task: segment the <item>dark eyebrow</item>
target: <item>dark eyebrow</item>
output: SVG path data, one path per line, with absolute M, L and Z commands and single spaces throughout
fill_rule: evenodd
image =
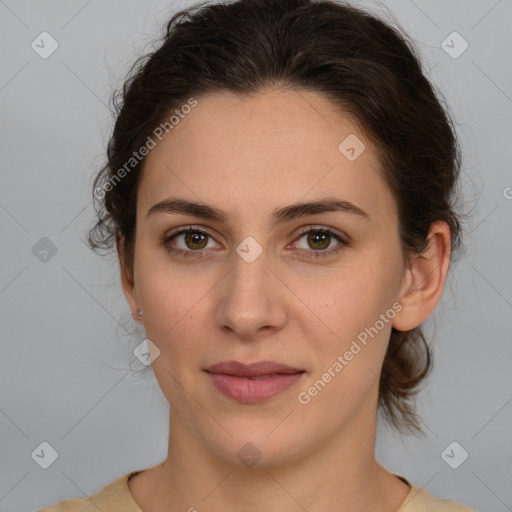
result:
M 340 212 L 354 214 L 370 220 L 369 215 L 359 207 L 350 202 L 336 199 L 327 198 L 322 200 L 294 204 L 274 210 L 271 216 L 271 226 L 298 218 L 321 213 L 330 212 Z M 198 202 L 192 202 L 184 199 L 174 198 L 170 198 L 154 204 L 148 211 L 146 216 L 147 218 L 158 213 L 176 213 L 186 215 L 191 215 L 196 217 L 214 221 L 218 221 L 226 224 L 229 217 L 227 212 L 206 204 Z

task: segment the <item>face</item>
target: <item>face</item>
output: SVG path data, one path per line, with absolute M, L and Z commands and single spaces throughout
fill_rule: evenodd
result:
M 124 292 L 133 310 L 142 309 L 146 336 L 158 350 L 152 349 L 154 374 L 171 407 L 176 435 L 187 432 L 198 444 L 231 464 L 240 465 L 244 450 L 260 454 L 259 467 L 269 466 L 301 457 L 327 443 L 337 443 L 341 436 L 371 436 L 376 413 L 379 376 L 403 284 L 403 263 L 399 240 L 395 200 L 380 175 L 376 149 L 361 130 L 323 96 L 314 92 L 269 90 L 246 99 L 226 92 L 197 98 L 197 106 L 148 154 L 138 192 L 133 286 L 123 277 Z M 274 375 L 267 380 L 213 375 L 204 370 L 223 361 L 253 362 L 274 361 L 302 371 L 293 375 Z M 209 205 L 209 215 L 191 203 Z M 321 203 L 317 206 L 290 208 L 294 204 Z M 181 200 L 180 207 L 170 201 Z

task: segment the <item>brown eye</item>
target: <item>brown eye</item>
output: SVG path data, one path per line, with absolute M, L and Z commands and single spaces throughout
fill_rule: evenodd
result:
M 181 234 L 184 235 L 185 245 L 186 243 L 187 248 L 194 250 L 200 250 L 206 247 L 209 235 L 205 234 L 206 233 L 189 231 Z
M 305 239 L 305 242 L 302 247 L 296 242 L 299 252 L 307 258 L 317 258 L 327 256 L 333 256 L 346 246 L 350 245 L 341 236 L 335 233 L 330 228 L 327 227 L 323 228 L 309 228 L 303 231 L 297 240 Z M 334 240 L 338 243 L 329 249 L 329 247 Z
M 307 236 L 307 240 L 311 248 L 321 250 L 325 249 L 329 246 L 331 239 L 331 235 L 324 232 L 316 231 L 318 232 L 310 232 Z
M 200 257 L 205 255 L 207 251 L 203 251 L 208 248 L 208 243 L 213 240 L 212 236 L 202 230 L 189 228 L 180 230 L 169 236 L 167 236 L 163 239 L 162 244 L 167 251 L 171 253 L 189 257 L 195 256 Z

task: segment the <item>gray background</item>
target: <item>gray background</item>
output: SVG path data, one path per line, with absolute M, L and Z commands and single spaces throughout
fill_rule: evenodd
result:
M 101 166 L 112 123 L 107 106 L 112 89 L 119 86 L 135 57 L 146 51 L 170 12 L 191 2 L 115 0 L 108 1 L 24 1 L 0 0 L 1 73 L 0 77 L 2 186 L 0 200 L 2 271 L 0 281 L 1 322 L 0 421 L 1 442 L 0 507 L 2 511 L 26 511 L 47 506 L 62 498 L 89 496 L 124 473 L 159 463 L 166 456 L 169 408 L 151 373 L 137 375 L 144 366 L 130 354 L 135 345 L 145 337 L 135 328 L 119 284 L 115 259 L 100 259 L 81 242 L 93 218 L 91 186 L 94 173 Z M 512 299 L 511 245 L 512 183 L 510 160 L 512 97 L 511 47 L 512 1 L 447 1 L 394 0 L 386 3 L 407 32 L 417 40 L 432 79 L 443 92 L 456 120 L 464 157 L 463 192 L 472 210 L 462 254 L 452 271 L 440 305 L 427 325 L 435 353 L 435 368 L 427 388 L 419 396 L 418 405 L 425 422 L 426 438 L 400 437 L 383 428 L 379 431 L 377 451 L 379 462 L 436 495 L 461 501 L 481 511 L 502 512 L 512 509 L 512 371 L 511 315 Z M 48 59 L 42 59 L 30 46 L 42 31 L 48 31 L 60 46 Z M 467 460 L 455 470 L 447 465 L 440 454 L 454 440 L 470 454 Z M 44 470 L 30 456 L 43 440 L 54 446 L 59 458 Z M 449 57 L 440 44 L 455 30 L 470 44 L 458 58 Z M 58 251 L 45 257 L 32 248 L 46 236 Z M 359 2 L 372 9 L 381 9 L 375 2 Z

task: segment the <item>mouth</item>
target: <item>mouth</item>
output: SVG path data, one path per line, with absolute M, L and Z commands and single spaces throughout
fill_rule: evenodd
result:
M 305 370 L 272 361 L 261 361 L 246 365 L 237 361 L 225 361 L 211 366 L 204 370 L 215 388 L 226 396 L 240 403 L 257 403 L 265 401 L 287 390 L 298 383 L 307 374 Z
M 266 377 L 277 374 L 286 375 L 294 374 L 305 370 L 273 361 L 262 361 L 246 364 L 232 360 L 230 361 L 225 361 L 212 365 L 204 370 L 210 373 L 220 374 L 251 378 Z

